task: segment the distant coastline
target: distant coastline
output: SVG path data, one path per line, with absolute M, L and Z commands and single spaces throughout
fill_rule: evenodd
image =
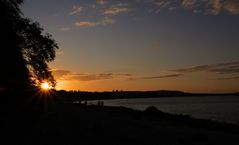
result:
M 120 99 L 147 98 L 169 97 L 180 97 L 203 96 L 229 96 L 227 95 L 239 96 L 239 92 L 231 93 L 192 93 L 174 90 L 168 90 L 148 91 L 121 91 L 103 92 L 92 92 L 76 91 L 72 91 L 58 90 L 60 91 L 56 91 L 57 96 L 64 100 L 69 101 L 89 100 L 100 100 L 105 99 L 103 100 L 110 99 Z

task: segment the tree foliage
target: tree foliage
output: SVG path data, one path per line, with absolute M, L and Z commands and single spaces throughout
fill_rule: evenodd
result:
M 48 66 L 49 62 L 54 60 L 55 56 L 55 51 L 58 47 L 58 46 L 49 33 L 43 33 L 44 29 L 40 27 L 39 23 L 33 21 L 23 16 L 18 6 L 23 3 L 23 0 L 0 0 L 0 17 L 1 21 L 0 25 L 1 33 L 1 43 L 0 64 L 1 68 L 0 81 L 0 90 L 2 86 L 7 88 L 23 86 L 29 86 L 40 83 L 46 80 L 52 84 L 52 86 L 55 86 L 55 81 Z
M 46 80 L 53 86 L 55 86 L 55 81 L 48 67 L 49 62 L 54 60 L 55 56 L 55 51 L 58 47 L 58 46 L 55 41 L 51 38 L 51 35 L 47 33 L 43 35 L 43 30 L 40 26 L 39 23 L 31 21 L 30 19 L 22 19 L 17 32 L 18 38 L 18 42 L 22 50 L 23 57 L 27 63 L 27 66 L 30 72 L 36 83 L 41 83 Z
M 1 45 L 0 62 L 1 69 L 0 74 L 0 88 L 4 89 L 17 88 L 27 86 L 31 85 L 30 84 L 29 75 L 28 77 L 29 72 L 27 68 L 25 67 L 26 63 L 23 58 L 21 54 L 21 50 L 17 42 L 16 30 L 16 26 L 19 21 L 21 17 L 21 13 L 18 6 L 22 3 L 20 1 L 8 0 L 0 0 L 0 21 L 1 19 L 0 27 L 1 31 L 0 36 Z

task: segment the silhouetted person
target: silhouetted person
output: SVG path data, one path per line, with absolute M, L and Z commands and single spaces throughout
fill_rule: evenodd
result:
M 85 99 L 84 104 L 85 105 L 87 105 L 87 101 Z
M 97 105 L 100 107 L 103 107 L 104 106 L 104 102 L 102 101 L 98 101 Z
M 104 107 L 102 106 L 104 106 L 104 102 L 102 101 L 101 100 L 100 106 Z

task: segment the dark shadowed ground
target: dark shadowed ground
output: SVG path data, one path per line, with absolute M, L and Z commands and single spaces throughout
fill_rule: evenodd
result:
M 132 109 L 120 107 L 85 106 L 87 105 L 63 103 L 58 103 L 48 107 L 45 113 L 37 114 L 30 114 L 20 115 L 17 117 L 3 117 L 1 120 L 1 137 L 3 138 L 2 143 L 6 144 L 27 145 L 239 145 L 239 127 L 235 125 L 216 122 L 205 120 L 193 119 L 189 116 L 175 115 L 164 113 L 153 107 L 146 108 L 146 111 L 137 111 Z

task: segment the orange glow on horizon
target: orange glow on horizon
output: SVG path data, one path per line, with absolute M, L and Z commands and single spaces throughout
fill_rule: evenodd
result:
M 221 84 L 213 82 L 215 81 L 210 81 L 206 83 L 202 80 L 187 78 L 185 79 L 188 80 L 184 82 L 185 78 L 178 78 L 177 80 L 181 83 L 175 83 L 173 79 L 162 80 L 160 81 L 155 80 L 147 81 L 143 80 L 133 81 L 109 80 L 92 81 L 84 82 L 86 81 L 68 80 L 59 80 L 57 81 L 56 90 L 77 91 L 101 92 L 115 90 L 132 91 L 146 91 L 167 90 L 175 90 L 194 93 L 227 93 L 236 92 L 237 88 L 238 87 L 234 84 L 228 83 Z M 223 90 L 222 88 L 223 85 Z

